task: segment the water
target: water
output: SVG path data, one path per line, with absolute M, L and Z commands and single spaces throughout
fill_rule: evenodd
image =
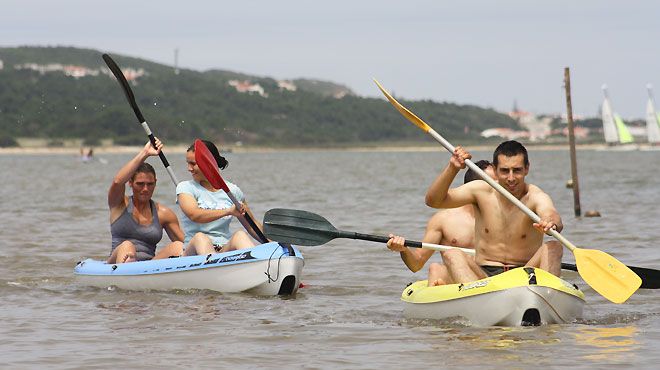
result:
M 105 258 L 110 248 L 106 193 L 114 172 L 131 156 L 127 154 L 101 155 L 108 163 L 83 164 L 70 155 L 4 155 L 0 155 L 2 178 L 0 225 L 0 314 L 0 368 L 216 367 L 221 368 L 390 368 L 439 366 L 443 368 L 560 368 L 655 368 L 660 359 L 659 291 L 641 289 L 624 305 L 611 304 L 592 290 L 573 272 L 566 272 L 565 278 L 580 285 L 588 296 L 583 319 L 575 323 L 529 328 L 470 328 L 459 322 L 440 322 L 404 319 L 399 295 L 407 283 L 425 278 L 427 271 L 409 273 L 397 255 L 380 244 L 350 240 L 336 240 L 323 246 L 301 247 L 306 259 L 302 281 L 307 285 L 294 297 L 257 297 L 244 294 L 221 294 L 207 291 L 135 292 L 92 288 L 76 285 L 71 269 L 83 257 Z M 373 234 L 399 233 L 419 240 L 433 211 L 422 204 L 426 189 L 449 157 L 443 152 L 312 152 L 236 153 L 227 155 L 231 165 L 222 175 L 240 185 L 258 219 L 270 208 L 283 207 L 308 210 L 326 216 L 337 228 Z M 579 247 L 601 249 L 630 265 L 660 268 L 658 195 L 660 163 L 657 152 L 578 152 L 582 210 L 599 210 L 603 218 L 573 218 L 572 192 L 564 186 L 570 175 L 567 151 L 541 151 L 532 149 L 529 182 L 537 184 L 551 195 L 566 224 L 563 234 Z M 151 159 L 158 172 L 156 199 L 176 209 L 173 185 L 155 157 Z M 188 179 L 182 153 L 167 153 L 179 179 Z M 486 152 L 474 152 L 477 159 L 490 157 Z M 566 250 L 565 262 L 573 262 L 572 254 Z

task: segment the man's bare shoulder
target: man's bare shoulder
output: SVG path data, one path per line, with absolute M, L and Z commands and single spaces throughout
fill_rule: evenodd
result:
M 496 190 L 489 184 L 483 180 L 475 180 L 463 185 L 463 186 L 468 187 L 472 193 L 477 197 L 486 196 L 496 193 Z
M 450 189 L 450 191 L 456 191 L 460 192 L 464 194 L 471 194 L 475 196 L 486 193 L 491 192 L 494 190 L 486 181 L 482 180 L 474 180 L 460 186 L 456 188 Z
M 545 197 L 549 196 L 548 195 L 548 194 L 544 192 L 541 188 L 537 186 L 532 184 L 528 184 L 528 196 L 531 198 L 535 198 L 540 196 Z
M 525 195 L 526 200 L 523 200 L 528 207 L 537 212 L 537 207 L 545 207 L 552 206 L 553 202 L 550 196 L 537 186 L 528 183 L 528 191 L 526 197 Z
M 477 180 L 471 181 L 465 184 L 461 185 L 461 187 L 469 189 L 473 191 L 482 191 L 492 189 L 492 187 L 484 180 L 478 179 L 480 180 Z

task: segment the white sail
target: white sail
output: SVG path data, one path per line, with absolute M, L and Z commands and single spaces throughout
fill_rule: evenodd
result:
M 619 140 L 616 123 L 615 124 L 614 116 L 609 99 L 606 85 L 603 85 L 602 88 L 604 95 L 604 100 L 601 108 L 603 127 L 603 131 L 605 140 L 608 144 L 612 144 L 619 143 Z
M 658 115 L 655 110 L 652 89 L 651 85 L 647 85 L 649 97 L 647 104 L 646 116 L 647 132 L 648 142 L 652 144 L 656 144 L 660 143 L 660 120 Z

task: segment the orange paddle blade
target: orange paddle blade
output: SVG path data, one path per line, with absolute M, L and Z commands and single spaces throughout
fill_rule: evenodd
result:
M 375 78 L 374 81 L 378 87 L 385 96 L 396 109 L 405 117 L 411 122 L 426 132 L 430 131 L 431 127 L 409 110 L 401 104 L 384 89 Z
M 615 303 L 623 303 L 640 287 L 642 282 L 641 278 L 625 265 L 605 252 L 599 250 L 575 248 L 573 251 L 576 261 L 577 268 L 580 275 L 584 280 L 588 284 L 600 294 L 609 300 Z

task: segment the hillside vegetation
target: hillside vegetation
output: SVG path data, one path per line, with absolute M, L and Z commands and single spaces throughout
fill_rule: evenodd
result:
M 380 143 L 422 142 L 430 140 L 407 122 L 384 100 L 356 96 L 349 88 L 330 82 L 302 79 L 290 79 L 296 90 L 280 87 L 276 79 L 223 70 L 197 71 L 182 68 L 177 75 L 173 67 L 113 53 L 113 58 L 126 74 L 128 70 L 141 74 L 131 82 L 138 105 L 155 133 L 170 142 L 189 142 L 196 137 L 209 138 L 218 142 L 273 146 L 376 145 Z M 0 144 L 22 137 L 57 139 L 82 138 L 89 144 L 95 145 L 102 139 L 113 139 L 116 144 L 140 144 L 144 142 L 144 135 L 118 83 L 108 72 L 101 58 L 102 51 L 65 47 L 20 47 L 16 48 L 0 48 L 0 58 L 4 68 L 0 70 Z M 448 139 L 478 141 L 481 130 L 494 127 L 516 127 L 516 122 L 504 114 L 475 106 L 427 101 L 400 101 L 442 132 Z M 61 66 L 77 66 L 98 72 L 75 78 L 61 70 Z M 260 85 L 264 92 L 238 92 L 231 80 Z M 49 65 L 58 65 L 51 71 L 38 70 Z

